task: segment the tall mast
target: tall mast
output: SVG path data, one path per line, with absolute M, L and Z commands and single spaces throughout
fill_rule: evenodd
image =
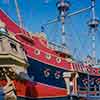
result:
M 57 7 L 59 11 L 60 20 L 62 25 L 61 29 L 62 39 L 62 46 L 66 47 L 64 46 L 66 46 L 66 42 L 65 35 L 66 35 L 65 30 L 65 20 L 66 10 L 67 12 L 70 6 L 69 2 L 64 0 L 59 0 L 57 3 Z
M 19 25 L 21 28 L 23 27 L 22 20 L 20 13 L 20 11 L 17 0 L 14 0 L 16 8 L 17 16 L 18 17 Z
M 91 11 L 92 15 L 92 19 L 89 21 L 88 25 L 90 29 L 90 31 L 92 35 L 92 52 L 93 64 L 96 64 L 96 32 L 98 28 L 99 22 L 100 21 L 96 18 L 95 9 L 95 0 L 91 0 L 91 4 L 92 8 Z

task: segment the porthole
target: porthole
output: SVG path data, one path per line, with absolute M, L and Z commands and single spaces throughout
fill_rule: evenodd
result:
M 57 63 L 60 63 L 61 62 L 61 58 L 57 57 L 56 59 Z
M 37 49 L 33 52 L 37 55 L 40 55 L 40 50 Z
M 48 60 L 52 59 L 51 58 L 51 55 L 49 54 L 47 54 L 45 55 Z

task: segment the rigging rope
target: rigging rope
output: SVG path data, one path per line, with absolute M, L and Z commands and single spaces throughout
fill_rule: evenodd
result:
M 71 34 L 75 36 L 77 41 L 80 41 L 77 43 L 81 44 L 79 46 L 79 48 L 74 48 L 77 49 L 77 50 L 79 54 L 79 58 L 82 58 L 81 47 L 82 49 L 82 43 L 80 38 L 78 34 L 76 34 L 76 30 L 75 26 L 72 22 L 70 19 L 70 24 L 71 30 L 73 34 Z M 73 39 L 72 40 L 73 42 Z M 75 42 L 74 41 L 74 43 L 75 43 Z M 74 53 L 75 53 L 75 52 L 74 51 Z
M 20 14 L 20 10 L 18 5 L 17 0 L 14 0 L 16 8 L 17 15 L 19 23 L 19 25 L 22 29 L 23 25 L 22 18 Z

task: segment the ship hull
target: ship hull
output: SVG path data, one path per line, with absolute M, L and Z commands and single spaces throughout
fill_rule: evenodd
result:
M 29 66 L 27 70 L 28 72 L 29 77 L 32 79 L 32 84 L 33 82 L 35 92 L 33 94 L 33 98 L 35 93 L 36 94 L 35 97 L 38 98 L 47 98 L 51 99 L 49 98 L 61 97 L 65 97 L 67 94 L 67 92 L 64 80 L 62 76 L 62 74 L 65 70 L 55 67 L 56 66 L 46 64 L 37 60 L 35 60 L 31 58 L 28 57 Z M 60 74 L 57 76 L 56 74 L 59 70 Z M 32 95 L 26 95 L 29 97 Z
M 90 67 L 88 68 L 86 68 L 86 73 L 84 74 L 83 72 L 85 71 L 82 71 L 85 66 L 83 67 L 77 66 L 78 65 L 74 64 L 75 66 L 71 67 L 73 64 L 69 63 L 65 60 L 62 60 L 61 63 L 57 62 L 56 56 L 54 56 L 55 53 L 47 48 L 44 44 L 43 40 L 42 40 L 38 38 L 34 37 L 32 41 L 31 40 L 30 35 L 26 31 L 22 29 L 15 23 L 0 9 L 0 20 L 4 22 L 6 24 L 8 31 L 9 31 L 15 35 L 18 40 L 22 43 L 27 55 L 28 59 L 29 66 L 27 70 L 28 72 L 28 74 L 31 79 L 31 81 L 29 80 L 26 81 L 14 80 L 15 85 L 17 94 L 17 100 L 69 100 L 69 98 L 66 90 L 66 86 L 64 80 L 62 76 L 62 73 L 66 71 L 74 71 L 78 73 L 79 75 L 78 82 L 78 87 L 80 87 L 79 91 L 83 91 L 80 93 L 78 93 L 84 97 L 84 95 L 87 96 L 87 91 L 88 93 L 87 86 L 88 86 L 86 78 L 87 79 L 89 78 L 87 73 L 91 73 L 91 74 L 95 73 L 97 73 L 93 75 L 99 75 L 97 76 L 90 76 L 89 74 L 91 81 L 94 77 L 95 83 L 88 85 L 91 87 L 97 86 L 97 92 L 99 88 L 99 87 L 97 83 L 96 82 L 97 79 L 100 79 L 100 73 L 98 73 L 100 70 L 98 69 L 94 69 Z M 95 88 L 91 89 L 90 88 L 91 92 L 90 94 L 94 95 L 94 97 L 88 97 L 88 99 L 93 100 L 100 100 L 100 97 L 95 97 L 96 94 L 95 89 Z M 45 55 L 47 54 L 50 53 L 52 58 L 51 60 L 46 58 Z M 37 50 L 35 49 L 39 49 L 41 53 L 40 55 L 37 55 L 35 51 Z M 26 35 L 25 36 L 27 37 L 22 38 L 19 33 L 21 33 L 23 30 L 22 36 Z M 73 100 L 79 100 L 75 96 Z M 3 80 L 0 80 L 0 83 L 3 83 Z M 32 43 L 34 39 L 34 43 L 32 45 Z M 93 70 L 95 71 L 97 71 L 92 73 Z M 82 73 L 79 74 L 79 72 L 80 72 Z M 91 83 L 93 82 L 89 82 Z
M 29 98 L 21 97 L 17 97 L 17 100 L 70 100 L 70 97 L 68 96 L 64 96 L 66 97 L 58 97 L 46 98 Z M 78 98 L 76 97 L 72 97 L 73 100 L 78 100 Z

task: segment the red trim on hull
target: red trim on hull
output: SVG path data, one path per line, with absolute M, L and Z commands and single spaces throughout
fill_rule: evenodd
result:
M 38 83 L 34 84 L 33 82 L 33 84 L 29 82 L 22 83 L 18 82 L 15 82 L 17 93 L 18 96 L 22 96 L 36 98 L 52 97 L 62 96 L 66 96 L 67 95 L 66 90 L 67 89 L 62 89 L 51 86 L 48 86 L 44 84 Z
M 22 30 L 24 34 L 28 35 L 28 33 L 23 29 L 22 29 L 13 21 L 4 13 L 6 12 L 2 12 L 4 11 L 0 9 L 0 20 L 4 22 L 5 23 L 8 30 L 14 33 L 21 33 Z
M 38 92 L 38 97 L 53 97 L 62 96 L 66 96 L 67 94 L 67 93 L 66 89 L 62 89 L 51 86 L 48 86 L 44 84 L 38 83 L 37 82 L 36 89 L 40 90 Z
M 55 97 L 66 96 L 67 94 L 67 93 L 66 89 L 61 88 L 57 87 L 49 86 L 45 84 L 40 83 L 36 82 L 38 83 L 32 83 L 28 81 L 20 82 L 22 81 L 16 81 L 15 79 L 14 84 L 16 88 L 17 96 L 27 97 L 36 98 L 40 98 L 51 97 Z M 6 85 L 6 81 L 5 80 L 1 80 L 0 83 L 1 85 L 2 83 L 4 87 Z

